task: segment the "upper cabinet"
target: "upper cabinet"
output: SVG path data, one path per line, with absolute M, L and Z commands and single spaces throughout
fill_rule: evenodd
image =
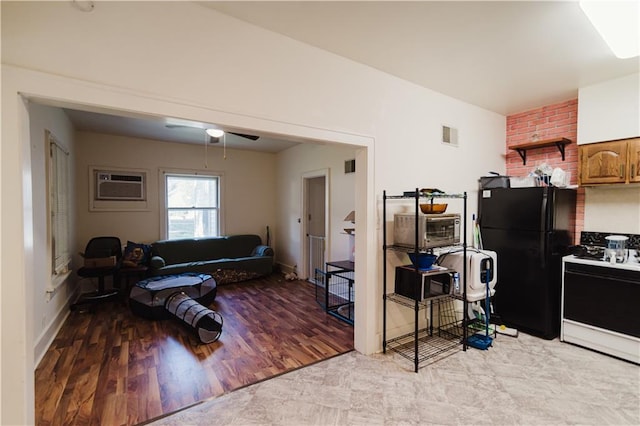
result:
M 640 138 L 630 139 L 583 145 L 579 146 L 579 185 L 586 185 L 628 183 L 640 182 L 639 172 L 640 164 Z
M 580 87 L 578 95 L 578 117 L 577 140 L 578 145 L 632 138 L 640 136 L 640 73 L 634 74 L 586 87 Z
M 629 140 L 629 149 L 628 153 L 629 157 L 629 181 L 633 183 L 640 183 L 640 137 L 635 139 Z

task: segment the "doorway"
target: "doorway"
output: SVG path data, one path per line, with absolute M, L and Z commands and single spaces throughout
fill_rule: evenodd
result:
M 303 231 L 304 237 L 302 241 L 303 264 L 302 277 L 311 282 L 315 283 L 315 269 L 323 270 L 327 253 L 328 242 L 327 241 L 328 195 L 327 184 L 328 170 L 322 170 L 317 172 L 312 172 L 304 174 L 303 179 Z
M 29 101 L 37 101 L 47 105 L 62 107 L 75 107 L 89 105 L 96 109 L 108 111 L 119 110 L 147 115 L 188 117 L 196 121 L 211 122 L 222 122 L 229 118 L 220 113 L 186 103 L 177 105 L 159 95 L 155 97 L 143 96 L 134 91 L 125 92 L 101 85 L 88 87 L 86 83 L 63 77 L 42 73 L 32 73 L 27 70 L 13 70 L 3 75 L 3 85 L 6 89 L 7 100 L 14 100 L 9 94 L 31 93 Z M 33 326 L 35 320 L 29 312 L 33 311 L 35 293 L 39 294 L 31 277 L 41 248 L 33 241 L 33 227 L 38 225 L 31 212 L 30 197 L 22 197 L 22 191 L 3 192 L 3 217 L 16 225 L 9 231 L 8 239 L 25 242 L 23 250 L 14 250 L 10 255 L 2 257 L 2 265 L 12 265 L 12 268 L 2 268 L 6 275 L 6 282 L 20 282 L 26 291 L 16 293 L 16 297 L 2 303 L 3 312 L 9 317 L 22 318 L 22 323 Z M 3 362 L 21 378 L 16 383 L 22 383 L 14 393 L 6 415 L 15 415 L 19 419 L 33 417 L 27 414 L 33 406 L 33 399 L 28 400 L 33 391 L 33 373 L 35 366 L 33 352 L 35 337 L 32 332 L 24 334 L 24 329 L 2 325 L 3 341 L 20 342 L 10 354 L 3 355 Z M 30 148 L 28 111 L 24 102 L 7 102 L 8 108 L 3 108 L 3 118 L 12 125 L 3 127 L 3 139 L 14 141 L 7 149 L 3 148 L 2 165 L 8 176 L 15 176 L 17 187 L 22 188 L 24 183 L 31 182 Z M 243 128 L 259 129 L 312 141 L 325 141 L 361 147 L 357 155 L 366 164 L 373 165 L 373 141 L 370 137 L 294 124 L 282 121 L 275 124 L 272 120 L 238 115 L 237 125 Z M 373 353 L 379 344 L 375 331 L 375 317 L 366 322 L 366 314 L 375 315 L 375 310 L 360 309 L 360 314 L 363 318 L 356 327 L 355 348 L 365 353 Z M 356 204 L 363 213 L 359 218 L 359 226 L 366 230 L 369 219 L 365 211 L 374 198 L 372 174 L 364 167 L 358 170 Z M 362 275 L 361 283 L 373 282 L 373 268 L 361 268 L 357 274 Z M 360 291 L 358 297 L 374 305 L 374 296 L 367 297 L 371 291 Z M 362 237 L 357 237 L 363 240 L 360 258 L 364 259 L 366 246 Z M 368 250 L 367 259 L 374 259 L 373 250 Z M 325 183 L 328 188 L 330 182 L 327 173 Z

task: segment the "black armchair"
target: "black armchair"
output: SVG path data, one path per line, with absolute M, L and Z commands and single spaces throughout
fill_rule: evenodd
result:
M 80 277 L 87 278 L 98 278 L 98 291 L 82 294 L 75 303 L 70 306 L 73 311 L 82 305 L 92 304 L 110 300 L 118 296 L 119 292 L 117 289 L 105 290 L 105 277 L 112 276 L 114 286 L 118 283 L 118 271 L 122 255 L 122 249 L 120 239 L 116 237 L 104 236 L 102 237 L 93 237 L 87 244 L 84 254 L 85 259 L 89 259 L 104 258 L 114 256 L 116 260 L 115 265 L 90 267 L 84 266 L 78 269 L 77 273 Z

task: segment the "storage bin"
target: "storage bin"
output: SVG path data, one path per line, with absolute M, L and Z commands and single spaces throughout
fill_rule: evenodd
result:
M 479 178 L 479 184 L 480 190 L 486 189 L 503 188 L 510 188 L 510 176 L 484 176 Z
M 540 186 L 537 178 L 533 176 L 529 176 L 525 177 L 510 177 L 510 184 L 512 188 L 533 187 Z
M 107 256 L 109 257 L 95 258 L 84 258 L 84 268 L 104 268 L 115 267 L 117 263 L 116 256 Z

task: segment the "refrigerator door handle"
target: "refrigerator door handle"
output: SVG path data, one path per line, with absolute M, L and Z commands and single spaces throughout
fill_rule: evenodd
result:
M 542 198 L 540 219 L 541 218 L 540 246 L 542 251 L 541 256 L 541 268 L 546 268 L 546 261 L 548 253 L 549 247 L 548 243 L 547 226 L 548 226 L 547 219 L 547 214 L 548 198 L 549 194 L 545 188 Z
M 546 268 L 546 261 L 549 255 L 549 247 L 550 243 L 548 235 L 546 232 L 541 232 L 540 242 L 541 246 L 541 254 L 540 258 L 541 262 L 541 268 L 544 269 Z
M 546 231 L 547 229 L 547 213 L 548 197 L 548 193 L 546 190 L 543 192 L 542 199 L 540 217 L 541 222 L 540 226 L 540 230 L 542 231 Z

